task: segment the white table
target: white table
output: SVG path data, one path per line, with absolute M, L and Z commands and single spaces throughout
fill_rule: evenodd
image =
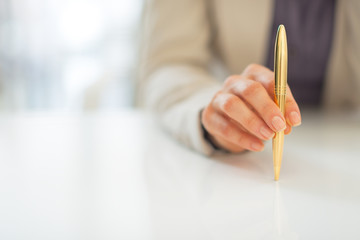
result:
M 282 169 L 279 182 L 273 181 L 271 143 L 267 144 L 264 152 L 235 155 L 218 154 L 211 160 L 183 147 L 162 131 L 142 112 L 129 112 L 96 115 L 28 114 L 0 115 L 0 239 L 37 239 L 165 239 L 225 239 L 360 239 L 360 119 L 358 115 L 346 115 L 339 117 L 317 113 L 304 114 L 303 125 L 286 138 Z

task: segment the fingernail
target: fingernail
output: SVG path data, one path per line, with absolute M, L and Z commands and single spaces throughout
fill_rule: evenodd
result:
M 276 116 L 272 119 L 272 124 L 276 131 L 281 131 L 285 129 L 286 128 L 286 124 L 280 117 Z
M 260 132 L 262 136 L 266 139 L 270 139 L 274 137 L 275 133 L 269 129 L 265 127 L 261 127 Z
M 297 112 L 293 111 L 294 112 L 291 112 L 289 116 L 290 116 L 290 120 L 293 126 L 297 126 L 301 124 L 301 120 L 300 116 Z
M 262 151 L 264 149 L 264 145 L 257 142 L 255 142 L 251 144 L 251 146 L 252 150 L 257 151 Z

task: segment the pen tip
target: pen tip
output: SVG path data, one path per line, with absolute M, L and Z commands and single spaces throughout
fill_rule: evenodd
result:
M 275 179 L 274 177 L 275 181 L 278 181 L 280 173 L 280 167 L 276 167 L 274 170 L 276 171 L 274 171 Z

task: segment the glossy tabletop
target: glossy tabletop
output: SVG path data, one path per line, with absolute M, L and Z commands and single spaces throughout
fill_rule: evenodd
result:
M 310 112 L 303 114 L 303 124 L 285 138 L 284 154 L 280 179 L 277 183 L 273 179 L 271 142 L 267 143 L 264 152 L 233 155 L 218 153 L 211 158 L 204 157 L 182 146 L 161 130 L 151 117 L 141 112 L 130 111 L 126 112 L 79 115 L 70 115 L 41 113 L 0 115 L 0 239 L 91 239 L 207 239 L 360 239 L 360 123 L 359 114 L 340 114 L 336 115 Z

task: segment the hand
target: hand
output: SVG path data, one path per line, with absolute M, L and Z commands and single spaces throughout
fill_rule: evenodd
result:
M 262 151 L 264 147 L 263 141 L 273 138 L 274 133 L 285 129 L 285 134 L 290 134 L 292 126 L 297 126 L 301 124 L 301 117 L 299 107 L 294 99 L 289 87 L 287 85 L 287 92 L 285 110 L 286 114 L 285 118 L 274 101 L 274 73 L 267 68 L 260 65 L 250 64 L 241 75 L 234 75 L 227 78 L 221 90 L 217 92 L 211 101 L 203 111 L 201 115 L 201 121 L 204 127 L 209 134 L 212 141 L 219 147 L 232 152 L 241 152 L 245 150 Z

